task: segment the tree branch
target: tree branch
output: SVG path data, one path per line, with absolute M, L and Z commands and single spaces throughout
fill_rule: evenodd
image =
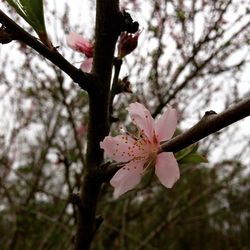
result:
M 78 83 L 81 88 L 89 92 L 94 77 L 90 74 L 85 73 L 79 69 L 75 67 L 64 58 L 56 49 L 57 48 L 50 49 L 41 43 L 38 39 L 31 35 L 22 28 L 11 19 L 2 11 L 0 9 L 0 22 L 8 31 L 8 33 L 13 34 L 15 39 L 19 40 L 25 43 L 54 64 L 63 71 L 71 77 L 74 82 Z
M 88 133 L 87 152 L 86 157 L 85 174 L 81 188 L 80 196 L 82 207 L 78 212 L 78 223 L 75 244 L 75 250 L 86 250 L 90 249 L 91 242 L 97 229 L 98 225 L 96 221 L 96 212 L 98 197 L 102 182 L 98 177 L 96 171 L 103 160 L 103 150 L 101 150 L 99 144 L 108 133 L 110 128 L 109 117 L 109 106 L 110 86 L 112 71 L 112 66 L 116 41 L 121 31 L 120 23 L 119 0 L 96 0 L 96 6 L 95 48 L 95 51 L 93 61 L 93 67 L 92 71 L 96 78 L 96 81 L 94 81 L 92 91 L 89 91 L 89 112 Z
M 213 111 L 207 111 L 201 120 L 195 125 L 187 131 L 162 144 L 162 151 L 175 152 L 179 151 L 192 144 L 228 126 L 250 115 L 250 97 L 232 106 L 226 110 L 219 114 L 217 114 Z

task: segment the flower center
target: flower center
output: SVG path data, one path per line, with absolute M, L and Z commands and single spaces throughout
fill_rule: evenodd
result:
M 136 138 L 135 146 L 136 146 L 139 152 L 139 154 L 134 157 L 134 160 L 146 160 L 149 162 L 154 162 L 156 158 L 159 148 L 159 144 L 155 136 L 154 137 L 152 141 L 148 139 L 146 135 L 141 131 L 138 137 L 139 138 Z

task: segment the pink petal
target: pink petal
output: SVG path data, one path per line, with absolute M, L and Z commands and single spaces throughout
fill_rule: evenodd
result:
M 75 50 L 85 54 L 88 58 L 93 57 L 93 45 L 87 40 L 81 36 L 74 32 L 72 32 L 66 37 L 66 41 L 69 47 Z
M 92 68 L 93 58 L 89 58 L 87 59 L 82 62 L 80 67 L 83 72 L 87 72 L 88 73 L 90 72 Z
M 145 161 L 131 161 L 118 171 L 113 177 L 110 182 L 113 187 L 115 188 L 114 193 L 114 198 L 118 198 L 121 195 L 132 189 L 140 182 L 142 175 L 143 171 L 143 167 L 145 163 Z
M 163 114 L 155 123 L 155 130 L 156 136 L 159 142 L 160 141 L 169 140 L 173 135 L 176 129 L 177 123 L 177 113 L 175 109 L 174 109 L 170 106 L 169 105 L 167 109 Z
M 179 179 L 180 175 L 178 164 L 175 158 L 173 153 L 168 152 L 164 152 L 162 153 L 161 153 L 157 156 L 155 168 L 155 173 L 159 179 L 159 180 L 162 184 L 163 185 L 168 188 L 172 188 L 172 187 L 177 180 Z
M 125 162 L 129 161 L 133 159 L 136 154 L 137 157 L 138 153 L 138 149 L 134 146 L 135 141 L 132 137 L 125 135 L 119 135 L 115 137 L 110 136 L 106 136 L 102 142 L 100 142 L 100 147 L 104 150 L 105 154 L 111 158 L 112 159 L 119 162 Z
M 154 121 L 149 111 L 141 104 L 137 102 L 133 103 L 131 103 L 127 109 L 128 110 L 134 124 L 140 128 L 143 131 L 150 141 L 153 141 L 154 137 Z

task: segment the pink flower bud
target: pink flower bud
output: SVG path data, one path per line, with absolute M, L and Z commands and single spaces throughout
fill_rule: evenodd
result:
M 124 57 L 133 51 L 137 46 L 138 42 L 138 38 L 141 32 L 142 31 L 138 31 L 134 34 L 130 34 L 126 32 L 122 32 L 122 35 L 121 33 L 120 38 L 118 46 L 118 54 L 120 58 Z

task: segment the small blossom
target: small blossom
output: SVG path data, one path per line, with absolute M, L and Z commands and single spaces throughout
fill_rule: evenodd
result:
M 74 32 L 72 32 L 67 36 L 66 40 L 69 47 L 86 55 L 86 57 L 90 58 L 93 57 L 93 45 L 87 40 L 81 36 Z
M 87 58 L 82 63 L 80 67 L 83 71 L 90 72 L 92 67 L 93 57 L 93 52 L 94 48 L 92 43 L 91 43 L 87 40 L 81 36 L 73 32 L 72 32 L 66 37 L 66 41 L 69 47 L 76 51 L 83 53 Z
M 121 59 L 122 58 L 130 53 L 137 47 L 139 35 L 140 35 L 141 31 L 137 31 L 135 34 L 131 34 L 126 32 L 122 32 L 120 36 L 120 38 L 118 46 L 118 55 Z
M 86 131 L 86 127 L 82 122 L 80 125 L 76 127 L 76 133 L 79 138 L 81 138 L 85 135 Z
M 138 136 L 123 135 L 119 135 L 115 137 L 110 136 L 106 136 L 99 146 L 105 151 L 105 154 L 115 161 L 125 163 L 124 167 L 117 171 L 117 172 L 110 181 L 111 185 L 115 188 L 114 193 L 114 197 L 116 198 L 134 188 L 140 181 L 145 169 L 150 167 L 155 166 L 155 173 L 162 185 L 170 189 L 179 178 L 180 174 L 178 164 L 172 152 L 164 152 L 158 153 L 161 149 L 160 142 L 171 139 L 175 131 L 177 123 L 177 111 L 169 106 L 160 118 L 155 121 L 148 110 L 141 103 L 133 103 L 127 108 L 134 124 L 135 124 L 139 132 Z

